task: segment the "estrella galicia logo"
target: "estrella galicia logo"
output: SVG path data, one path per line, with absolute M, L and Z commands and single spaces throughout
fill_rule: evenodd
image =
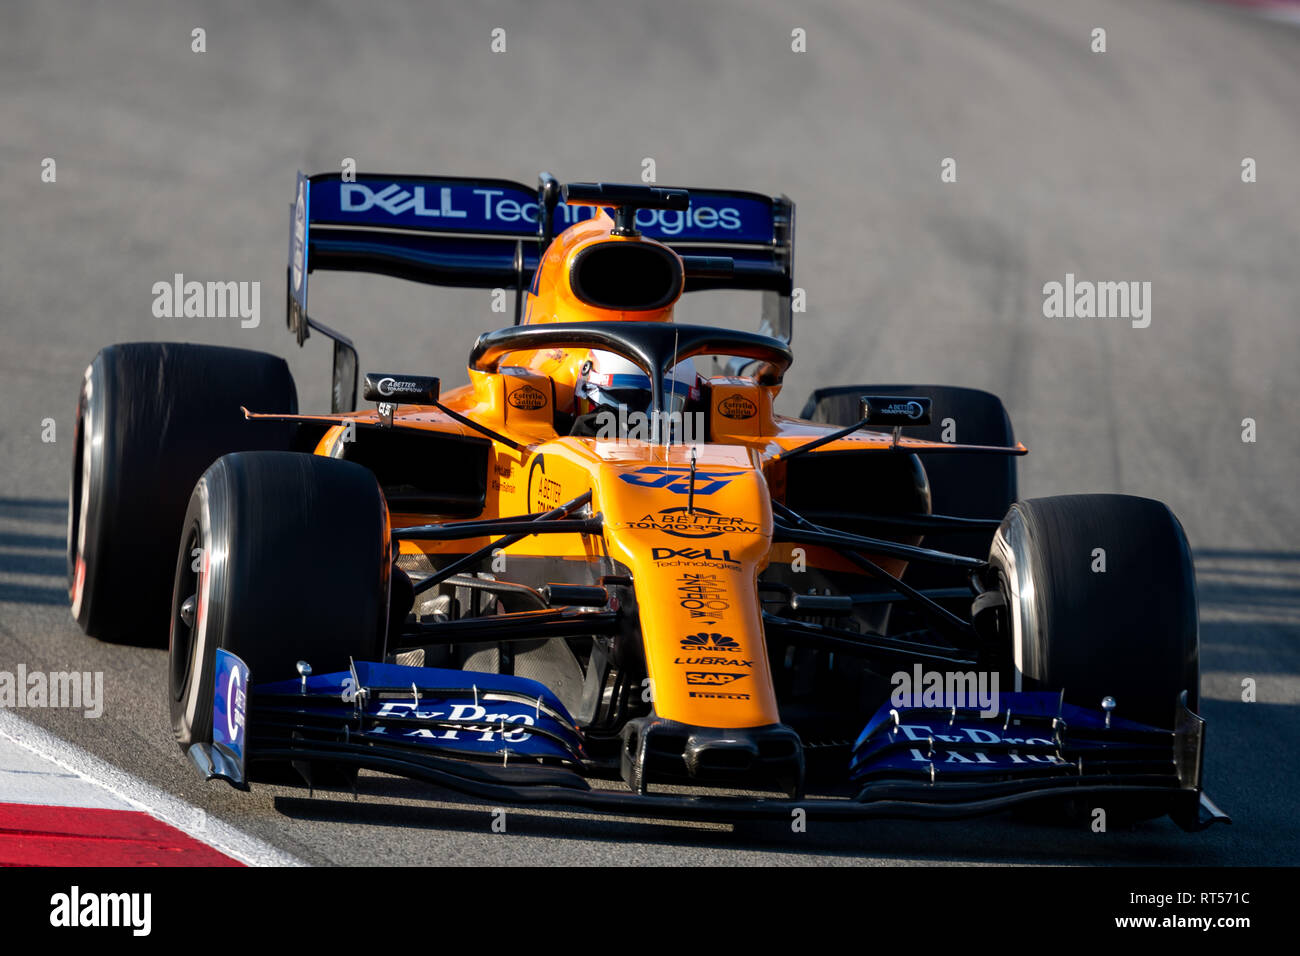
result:
M 729 684 L 744 678 L 747 675 L 728 672 L 694 671 L 688 671 L 685 675 L 687 684 L 691 685 L 720 686 Z
M 718 403 L 717 409 L 720 414 L 729 419 L 736 420 L 744 420 L 754 417 L 757 413 L 757 407 L 754 402 L 742 395 L 730 395 Z
M 542 391 L 527 384 L 525 384 L 509 393 L 507 400 L 510 406 L 523 410 L 535 410 L 545 407 L 547 403 L 547 397 Z
M 732 638 L 720 633 L 700 632 L 682 638 L 680 642 L 682 648 L 688 650 L 709 650 L 736 653 L 740 651 L 740 645 Z
M 687 495 L 691 490 L 691 468 L 676 466 L 643 466 L 637 470 L 619 475 L 622 481 L 642 487 L 663 489 L 675 494 Z M 737 477 L 739 473 L 710 472 L 697 470 L 694 475 L 694 494 L 700 496 L 708 496 L 721 489 Z

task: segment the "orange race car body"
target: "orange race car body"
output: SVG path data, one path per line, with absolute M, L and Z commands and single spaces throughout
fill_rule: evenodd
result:
M 784 500 L 788 466 L 780 455 L 838 430 L 774 414 L 782 369 L 771 368 L 766 378 L 715 375 L 700 382 L 708 398 L 698 403 L 700 443 L 666 442 L 632 436 L 625 427 L 612 440 L 567 435 L 576 384 L 591 347 L 560 345 L 507 352 L 497 345 L 490 369 L 470 366 L 470 383 L 442 395 L 440 405 L 402 404 L 386 420 L 374 411 L 340 413 L 314 449 L 318 455 L 346 455 L 346 423 L 419 430 L 475 440 L 485 435 L 466 421 L 507 439 L 485 447 L 489 480 L 477 519 L 543 512 L 590 493 L 589 511 L 603 515 L 603 534 L 528 537 L 499 549 L 505 564 L 541 564 L 540 578 L 593 585 L 610 575 L 635 579 L 638 594 L 662 595 L 660 600 L 638 601 L 636 621 L 657 716 L 690 725 L 714 728 L 761 727 L 781 721 L 764 640 L 757 580 L 772 562 L 789 568 L 795 545 L 774 543 L 771 499 Z M 591 210 L 548 243 L 528 289 L 522 293 L 522 326 L 568 323 L 673 323 L 673 308 L 684 290 L 690 261 L 644 233 L 619 235 L 614 212 L 570 193 L 569 210 Z M 629 245 L 655 250 L 649 258 L 665 288 L 652 288 L 644 301 L 622 308 L 601 307 L 574 287 L 586 254 Z M 908 453 L 933 449 L 948 453 L 979 449 L 858 430 L 819 447 L 821 454 L 887 453 L 911 458 L 894 501 L 915 513 L 929 512 L 923 474 Z M 703 630 L 724 631 L 744 669 L 691 678 L 708 660 L 732 660 L 683 652 L 682 638 Z M 488 545 L 490 537 L 449 541 L 401 540 L 402 563 L 430 567 Z M 805 567 L 834 570 L 859 575 L 858 569 L 829 549 L 815 547 L 800 554 Z M 394 527 L 427 524 L 434 515 L 394 510 Z M 891 575 L 902 575 L 907 560 L 885 555 L 879 565 Z M 788 276 L 774 276 L 778 300 L 789 294 Z M 318 192 L 337 177 L 312 177 Z M 1027 450 L 1018 445 L 993 452 L 1016 455 Z M 641 202 L 659 199 L 649 188 Z
M 800 419 L 773 409 L 792 358 L 794 204 L 749 192 L 540 181 L 537 190 L 501 180 L 326 174 L 297 179 L 288 274 L 288 323 L 301 345 L 314 330 L 334 340 L 332 412 L 317 415 L 248 403 L 247 422 L 287 430 L 299 458 L 220 457 L 198 482 L 185 520 L 172 609 L 173 716 L 177 739 L 205 773 L 245 786 L 250 763 L 280 760 L 397 772 L 493 798 L 643 813 L 706 816 L 966 816 L 1036 800 L 1123 800 L 1197 829 L 1220 816 L 1200 791 L 1203 723 L 1198 716 L 1195 623 L 1147 644 L 1108 622 L 1107 609 L 1155 590 L 1184 598 L 1191 566 L 1177 521 L 1158 503 L 1100 495 L 1017 503 L 1013 460 L 1024 453 L 997 398 L 968 389 L 868 385 L 817 391 Z M 322 269 L 371 271 L 424 282 L 514 292 L 515 324 L 480 336 L 469 352 L 468 383 L 449 390 L 420 372 L 364 375 L 365 409 L 356 409 L 357 354 L 350 340 L 308 315 L 308 275 Z M 339 613 L 381 596 L 384 624 L 339 624 L 323 611 L 308 624 L 261 624 L 256 612 L 275 601 L 231 528 L 253 511 L 301 581 L 334 580 Z M 1137 529 L 1139 520 L 1168 531 L 1169 585 L 1087 577 L 1064 565 L 1094 536 Z M 359 511 L 378 483 L 382 557 L 359 559 L 368 531 L 325 553 L 302 542 L 335 481 L 350 485 Z M 722 287 L 762 292 L 761 334 L 675 323 L 674 308 L 683 293 Z M 338 571 L 343 555 L 381 586 L 358 588 Z M 746 796 L 659 793 L 662 785 L 742 790 Z M 92 385 L 83 394 L 87 435 L 96 427 Z

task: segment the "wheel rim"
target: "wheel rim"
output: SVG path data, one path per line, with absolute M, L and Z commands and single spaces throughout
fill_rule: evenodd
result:
M 1017 506 L 1013 505 L 994 537 L 990 557 L 991 562 L 997 565 L 999 582 L 1007 602 L 1007 614 L 1011 632 L 1011 668 L 1014 691 L 1025 691 L 1025 650 L 1031 634 L 1037 633 L 1037 621 L 1035 611 L 1035 589 L 1029 566 L 1027 534 L 1023 518 Z
M 173 597 L 173 614 L 171 623 L 169 656 L 174 701 L 180 702 L 187 694 L 196 669 L 197 629 L 200 622 L 197 606 L 200 600 L 203 572 L 201 563 L 199 571 L 194 569 L 193 553 L 196 548 L 202 549 L 202 529 L 196 519 L 186 531 Z M 184 606 L 187 601 L 193 601 L 195 606 L 189 621 L 185 620 Z

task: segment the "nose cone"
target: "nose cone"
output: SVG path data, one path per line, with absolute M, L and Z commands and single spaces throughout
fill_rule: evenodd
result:
M 687 780 L 697 783 L 747 789 L 765 789 L 774 785 L 796 800 L 803 794 L 805 763 L 801 739 L 793 729 L 782 725 L 729 729 L 690 726 L 662 718 L 652 716 L 630 720 L 623 731 L 621 774 L 632 789 L 639 793 L 645 792 L 647 782 L 652 779 Z
M 687 448 L 676 446 L 652 465 L 643 451 L 624 460 L 614 445 L 599 472 L 599 498 L 611 555 L 633 569 L 639 617 L 655 715 L 662 718 L 701 728 L 745 728 L 777 724 L 779 717 L 768 663 L 755 582 L 768 559 L 773 521 L 766 481 L 748 452 L 732 447 L 702 445 L 692 473 Z M 740 753 L 717 756 L 739 759 Z

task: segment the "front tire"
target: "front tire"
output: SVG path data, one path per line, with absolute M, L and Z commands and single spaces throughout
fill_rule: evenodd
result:
M 1164 729 L 1174 728 L 1183 692 L 1193 713 L 1199 700 L 1199 646 L 1194 569 L 1183 529 L 1168 507 L 1155 500 L 1119 495 L 1072 495 L 1022 501 L 1012 507 L 995 536 L 989 559 L 1007 599 L 1014 689 L 1064 691 L 1066 701 L 1097 711 L 1107 695 L 1117 702 L 1116 716 Z M 1076 826 L 1096 822 L 1098 809 L 1105 812 L 1108 825 L 1128 826 L 1170 811 L 1169 797 L 1118 794 L 1086 801 L 1064 796 L 1028 806 L 1019 814 L 1027 819 Z
M 373 473 L 358 464 L 311 455 L 285 452 L 253 452 L 227 455 L 217 460 L 198 480 L 184 517 L 181 545 L 174 574 L 169 657 L 169 698 L 174 735 L 183 750 L 210 739 L 216 648 L 237 654 L 249 667 L 251 681 L 259 683 L 294 677 L 296 661 L 307 660 L 317 675 L 347 669 L 351 660 L 384 661 L 392 561 L 388 510 Z
M 1173 729 L 1181 693 L 1187 691 L 1188 705 L 1195 712 L 1199 696 L 1199 639 L 1194 571 L 1190 550 L 1181 526 L 1168 507 L 1155 500 L 1121 495 L 1069 495 L 1023 501 L 1013 505 L 996 534 L 989 558 L 1007 596 L 1015 689 L 1065 691 L 1066 700 L 1095 710 L 1106 695 L 1116 699 L 1118 716 L 1163 729 Z

